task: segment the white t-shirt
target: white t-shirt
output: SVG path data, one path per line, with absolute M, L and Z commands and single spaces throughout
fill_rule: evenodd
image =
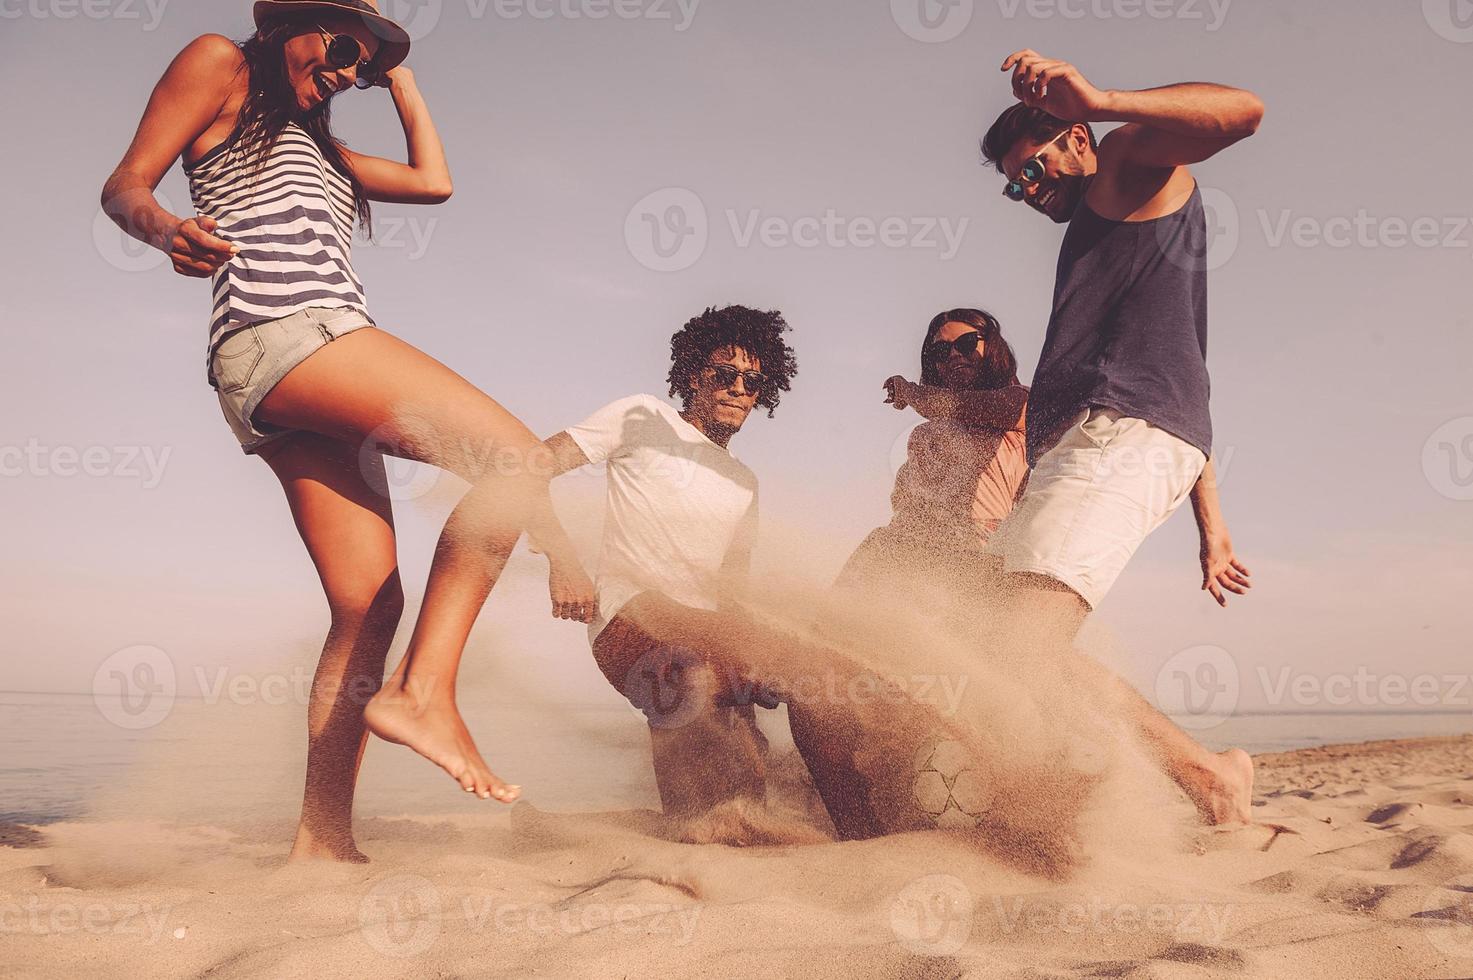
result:
M 644 591 L 657 591 L 679 603 L 696 608 L 716 610 L 721 569 L 734 549 L 750 549 L 755 541 L 757 518 L 757 478 L 750 469 L 679 416 L 675 408 L 653 395 L 637 395 L 614 402 L 567 432 L 592 463 L 607 462 L 608 491 L 601 557 L 596 582 L 600 613 L 589 629 L 593 641 L 628 601 Z

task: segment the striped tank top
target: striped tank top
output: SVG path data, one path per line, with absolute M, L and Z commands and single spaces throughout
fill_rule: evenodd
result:
M 214 272 L 210 346 L 211 352 L 225 334 L 245 325 L 281 318 L 308 308 L 349 308 L 367 315 L 363 286 L 351 267 L 351 241 L 356 215 L 350 180 L 328 162 L 307 131 L 290 122 L 264 156 L 246 153 L 238 144 L 240 129 L 185 169 L 195 210 L 218 221 L 217 236 L 239 246 L 240 252 Z

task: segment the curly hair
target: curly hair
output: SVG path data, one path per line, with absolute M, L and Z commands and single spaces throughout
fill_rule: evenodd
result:
M 671 338 L 672 363 L 668 377 L 670 394 L 680 398 L 687 409 L 691 399 L 690 378 L 702 370 L 714 352 L 726 347 L 739 348 L 760 363 L 761 372 L 770 379 L 757 398 L 757 406 L 766 407 L 771 418 L 783 392 L 788 391 L 798 370 L 794 353 L 782 337 L 790 328 L 779 311 L 762 312 L 741 306 L 733 305 L 719 309 L 712 307 L 690 321 Z
M 1003 160 L 1016 144 L 1024 139 L 1037 143 L 1056 138 L 1070 127 L 1069 123 L 1050 114 L 1044 110 L 1018 102 L 1003 111 L 982 139 L 981 148 L 984 161 L 1003 173 Z M 1090 148 L 1097 148 L 1096 136 L 1092 127 L 1085 122 Z

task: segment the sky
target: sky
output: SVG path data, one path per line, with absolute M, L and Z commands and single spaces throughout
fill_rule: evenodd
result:
M 438 208 L 377 206 L 377 243 L 357 245 L 355 260 L 379 325 L 443 360 L 547 436 L 630 392 L 663 393 L 670 334 L 709 304 L 781 309 L 793 327 L 800 372 L 773 420 L 757 414 L 732 446 L 761 478 L 765 526 L 756 566 L 831 576 L 868 530 L 886 521 L 896 453 L 917 417 L 883 405 L 882 380 L 917 373 L 918 341 L 931 315 L 961 305 L 996 313 L 1030 377 L 1047 324 L 1060 228 L 1005 199 L 977 139 L 1011 98 L 1001 60 L 1023 46 L 1073 62 L 1100 88 L 1141 88 L 1194 79 L 1250 87 L 1268 106 L 1259 134 L 1195 169 L 1213 219 L 1209 362 L 1225 516 L 1258 588 L 1222 611 L 1200 592 L 1194 526 L 1184 511 L 1146 543 L 1090 626 L 1118 650 L 1118 666 L 1147 692 L 1208 666 L 1234 676 L 1240 710 L 1333 707 L 1324 695 L 1285 696 L 1284 679 L 1437 677 L 1436 706 L 1473 711 L 1467 680 L 1473 567 L 1473 312 L 1468 78 L 1473 67 L 1473 11 L 1465 0 L 1366 5 L 1309 0 L 392 0 L 416 40 L 410 61 L 446 144 L 457 192 Z M 0 486 L 6 518 L 0 588 L 8 648 L 0 690 L 88 691 L 106 658 L 139 644 L 163 648 L 176 666 L 223 662 L 242 672 L 281 658 L 309 658 L 326 626 L 325 605 L 270 471 L 240 453 L 204 380 L 209 290 L 123 238 L 99 213 L 98 192 L 129 141 L 152 85 L 176 51 L 200 33 L 249 34 L 249 3 L 221 0 L 0 0 L 6 235 L 0 243 Z M 555 679 L 570 699 L 602 696 L 581 628 L 544 619 L 534 559 L 522 559 L 487 607 L 479 633 L 520 649 L 508 662 Z M 399 536 L 406 587 L 416 596 L 456 485 L 400 467 Z M 402 155 L 402 135 L 385 92 L 344 94 L 334 111 L 339 133 L 360 152 Z M 599 482 L 575 478 L 558 492 L 586 554 L 594 554 Z M 159 187 L 167 207 L 186 209 L 188 190 L 177 166 Z M 1393 711 L 1407 702 L 1378 687 L 1349 707 Z

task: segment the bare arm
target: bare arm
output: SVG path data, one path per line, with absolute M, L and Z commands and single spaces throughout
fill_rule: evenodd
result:
M 1265 112 L 1264 103 L 1252 92 L 1212 83 L 1190 82 L 1141 91 L 1101 90 L 1092 85 L 1075 66 L 1024 50 L 1008 56 L 1002 69 L 1012 70 L 1014 94 L 1025 104 L 1042 108 L 1068 122 L 1121 122 L 1127 124 L 1101 140 L 1101 167 L 1109 165 L 1109 158 L 1146 167 L 1171 168 L 1200 162 L 1256 132 Z
M 528 529 L 533 549 L 546 555 L 549 560 L 549 586 L 553 617 L 588 623 L 596 616 L 597 607 L 595 591 L 571 541 L 557 517 L 549 496 L 543 495 Z M 548 438 L 542 445 L 542 455 L 536 467 L 538 472 L 546 472 L 551 479 L 589 464 L 589 459 L 565 431 Z
M 1221 509 L 1214 463 L 1210 459 L 1191 493 L 1192 506 L 1199 530 L 1201 545 L 1200 556 L 1203 572 L 1202 590 L 1209 592 L 1221 606 L 1227 605 L 1223 589 L 1243 596 L 1251 587 L 1250 572 L 1236 557 Z
M 131 145 L 105 184 L 101 196 L 102 209 L 127 234 L 170 255 L 177 273 L 195 277 L 208 277 L 235 253 L 236 247 L 214 235 L 215 221 L 206 217 L 182 219 L 161 207 L 153 193 L 163 176 L 187 148 L 218 121 L 235 86 L 242 58 L 235 44 L 221 35 L 205 35 L 188 44 L 177 56 L 156 85 Z
M 897 375 L 886 381 L 885 387 L 889 393 L 888 403 L 899 409 L 910 407 L 929 420 L 954 420 L 966 425 L 1003 431 L 1022 430 L 1024 423 L 1028 390 L 1020 385 L 988 390 L 955 390 L 914 384 Z
M 349 164 L 371 200 L 395 203 L 440 204 L 451 196 L 453 187 L 444 149 L 426 103 L 410 70 L 402 65 L 390 71 L 390 90 L 406 139 L 407 163 L 345 151 Z

